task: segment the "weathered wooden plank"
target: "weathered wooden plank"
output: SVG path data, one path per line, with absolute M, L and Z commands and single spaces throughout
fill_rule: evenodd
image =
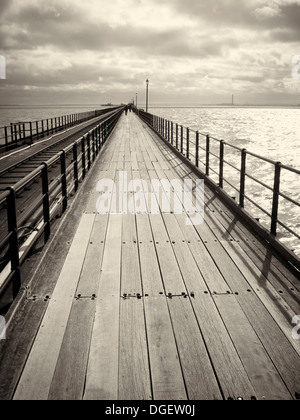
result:
M 221 400 L 222 397 L 213 368 L 204 342 L 189 299 L 182 297 L 176 297 L 168 300 L 168 304 L 171 318 L 176 340 L 185 383 L 189 400 Z
M 91 299 L 80 299 L 74 301 L 59 355 L 48 398 L 50 400 L 82 400 L 85 383 L 85 375 L 87 367 L 88 357 L 95 310 L 95 301 Z
M 48 307 L 25 367 L 14 396 L 15 400 L 38 399 L 47 399 L 55 369 L 56 364 L 74 297 L 91 232 L 94 222 L 95 216 L 83 214 L 82 218 L 70 250 L 57 283 L 50 303 Z
M 169 313 L 166 298 L 161 296 L 157 298 L 147 297 L 145 300 L 145 309 L 147 332 L 151 372 L 153 395 L 153 400 L 186 400 L 187 398 L 175 340 Z
M 220 269 L 225 279 L 230 286 L 232 291 L 238 295 L 238 300 L 246 315 L 273 361 L 283 379 L 287 385 L 292 395 L 295 395 L 295 392 L 299 393 L 300 384 L 299 375 L 295 374 L 300 370 L 300 358 L 291 344 L 278 325 L 257 296 L 252 290 L 239 270 L 227 253 L 224 253 L 224 249 L 220 243 L 207 243 L 206 246 Z
M 94 185 L 92 189 L 92 190 L 88 196 L 87 200 L 86 209 L 86 213 L 96 213 L 97 211 L 97 201 L 100 196 L 100 192 L 98 191 L 97 190 L 97 186 L 94 181 Z M 101 170 L 102 171 L 97 171 L 96 178 L 99 181 L 107 178 L 107 171 Z
M 41 318 L 47 307 L 48 303 L 41 299 L 36 301 L 26 300 L 18 309 L 13 321 L 13 325 L 8 326 L 6 333 L 6 340 L 0 341 L 0 400 L 10 400 L 13 398 L 14 392 L 19 380 L 29 352 L 36 335 L 36 331 L 39 327 Z
M 166 293 L 168 294 L 170 293 L 174 295 L 181 295 L 182 293 L 186 293 L 186 288 L 183 281 L 182 276 L 175 257 L 165 226 L 161 217 L 161 215 L 154 215 L 150 214 L 150 220 L 156 249 L 161 272 Z
M 230 232 L 230 236 L 237 241 L 247 254 L 272 284 L 280 283 L 285 290 L 289 291 L 290 295 L 299 299 L 299 295 L 300 285 L 299 280 L 296 275 L 289 270 L 276 256 L 274 251 L 267 247 L 267 245 L 258 240 L 254 233 L 245 227 L 240 219 L 233 214 L 220 200 L 213 200 L 210 204 L 210 206 L 214 212 L 213 216 L 224 228 L 225 232 Z M 205 193 L 209 196 L 211 193 L 209 189 Z
M 266 351 L 244 313 L 238 303 L 235 295 L 215 295 L 213 298 L 229 333 L 255 390 L 255 394 L 259 400 L 291 400 L 291 396 Z
M 99 286 L 99 282 L 103 256 L 105 240 L 106 236 L 109 217 L 108 215 L 96 215 L 95 220 L 90 239 L 80 278 L 76 292 L 76 296 L 85 297 L 89 297 L 96 296 Z
M 143 300 L 135 298 L 126 298 L 121 300 L 120 309 L 120 331 L 119 354 L 119 388 L 118 399 L 123 400 L 148 400 L 152 399 L 150 371 L 149 364 L 144 310 L 143 305 Z
M 216 239 L 206 224 L 205 218 L 202 224 L 198 227 L 198 231 L 195 230 L 194 226 L 188 226 L 187 221 L 189 218 L 188 214 L 184 212 L 183 196 L 177 194 L 178 199 L 182 204 L 183 214 L 174 214 L 178 223 L 174 222 L 174 218 L 164 214 L 165 223 L 167 224 L 169 233 L 172 243 L 177 244 L 175 243 L 187 242 L 201 271 L 211 293 L 230 293 L 230 288 L 221 275 L 219 270 L 210 255 L 207 251 L 203 243 L 200 239 L 204 236 L 206 240 L 215 241 Z M 164 171 L 169 181 L 173 180 L 172 179 L 171 171 Z
M 300 305 L 295 306 L 293 309 L 284 301 L 279 294 L 261 273 L 251 260 L 249 261 L 244 253 L 239 246 L 239 244 L 234 243 L 222 242 L 222 246 L 224 247 L 243 275 L 251 287 L 277 323 L 299 355 L 300 355 L 300 343 L 296 340 L 294 340 L 291 334 L 291 321 L 295 315 L 295 313 L 300 313 Z
M 137 153 L 135 151 L 131 151 L 131 157 L 130 161 L 132 166 L 132 170 L 138 170 L 139 168 L 137 157 Z
M 139 260 L 137 238 L 135 215 L 129 214 L 124 214 L 123 217 L 122 244 L 122 259 L 121 282 L 121 295 L 127 294 L 128 295 L 141 295 L 142 293 L 141 277 L 140 273 Z
M 107 236 L 105 246 L 99 289 L 97 295 L 98 296 L 90 350 L 86 379 L 86 385 L 84 397 L 85 400 L 100 400 L 104 399 L 111 400 L 118 398 L 118 369 L 119 347 L 119 322 L 120 300 L 121 255 L 122 215 L 110 215 Z
M 173 247 L 180 267 L 184 267 L 187 273 L 191 272 L 188 277 L 194 277 L 196 282 L 200 272 L 205 281 L 202 291 L 209 290 L 211 294 L 219 293 L 223 294 L 232 293 L 230 288 L 220 273 L 218 268 L 205 247 L 197 235 L 194 228 L 186 225 L 184 221 L 184 215 L 180 215 L 176 216 L 177 223 L 173 221 L 174 217 L 168 215 L 164 215 L 164 219 L 172 242 Z M 194 265 L 197 265 L 198 272 L 195 270 Z
M 138 242 L 140 263 L 142 280 L 143 289 L 144 295 L 146 294 L 151 297 L 158 296 L 161 294 L 165 294 L 164 285 L 163 285 L 160 271 L 156 252 L 148 215 L 139 214 L 136 216 L 137 222 Z
M 186 285 L 188 292 L 192 297 L 191 301 L 195 311 L 207 348 L 209 354 L 223 394 L 225 398 L 237 398 L 241 396 L 249 399 L 254 394 L 246 373 L 235 350 L 224 324 L 211 298 L 206 284 L 197 264 L 191 251 L 189 241 L 181 241 L 182 235 L 178 231 L 178 225 L 176 228 L 176 223 L 172 222 L 171 217 L 164 215 L 169 232 L 174 231 L 178 240 L 172 244 L 176 258 Z M 233 375 L 237 378 L 232 382 Z

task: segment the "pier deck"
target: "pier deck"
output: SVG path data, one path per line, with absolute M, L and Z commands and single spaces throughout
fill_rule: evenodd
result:
M 154 179 L 196 178 L 181 160 L 134 114 L 122 117 L 82 187 L 73 207 L 64 218 L 66 222 L 51 243 L 36 273 L 31 291 L 21 305 L 0 348 L 0 399 L 9 399 L 189 400 L 216 399 L 295 399 L 300 392 L 300 342 L 292 336 L 292 318 L 300 313 L 300 285 L 298 277 L 230 211 L 209 188 L 205 188 L 205 221 L 199 226 L 186 225 L 188 214 L 142 212 L 137 214 L 99 214 L 96 210 L 96 203 L 100 193 L 95 190 L 98 181 L 105 178 L 115 180 L 117 186 L 121 170 L 127 173 L 127 180 L 141 179 L 149 183 Z M 74 229 L 74 236 L 62 229 Z

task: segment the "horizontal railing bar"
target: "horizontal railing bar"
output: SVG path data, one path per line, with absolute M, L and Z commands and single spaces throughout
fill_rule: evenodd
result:
M 300 207 L 300 203 L 294 200 L 283 193 L 281 192 L 279 192 L 279 196 L 283 197 L 283 198 L 297 206 Z
M 240 192 L 238 188 L 237 188 L 232 184 L 225 178 L 223 178 L 224 183 L 225 182 L 230 186 L 237 192 L 239 193 Z
M 224 140 L 224 145 L 225 145 L 238 151 L 241 152 L 243 151 L 243 149 L 239 147 L 225 141 Z M 220 142 L 222 141 L 220 140 L 214 139 L 216 140 Z
M 223 162 L 228 165 L 234 169 L 239 172 L 241 172 L 241 169 L 240 169 L 236 167 L 232 164 L 226 160 L 224 159 L 223 158 Z
M 297 237 L 297 239 L 300 239 L 300 235 L 297 234 L 297 233 L 287 226 L 282 222 L 279 220 L 277 220 L 277 223 L 282 226 L 282 227 L 288 231 L 293 235 Z
M 219 176 L 219 173 L 216 171 L 210 166 L 210 170 L 215 174 Z
M 277 163 L 277 162 L 273 160 L 256 154 L 247 150 L 247 154 L 251 156 L 259 159 L 271 164 L 275 166 Z
M 267 241 L 287 259 L 298 271 L 300 266 L 300 261 L 299 257 L 291 252 L 281 241 L 276 238 L 276 227 L 278 216 L 278 197 L 282 197 L 295 205 L 300 206 L 300 203 L 290 198 L 285 194 L 280 192 L 281 182 L 280 171 L 283 169 L 300 175 L 300 171 L 288 166 L 246 150 L 209 135 L 210 134 L 204 134 L 191 128 L 187 128 L 182 125 L 176 124 L 176 154 L 181 155 L 188 166 L 198 172 L 199 164 L 204 166 L 205 172 L 199 171 L 200 175 L 204 174 L 207 182 L 217 191 L 227 204 L 231 207 L 247 221 L 262 238 Z M 246 172 L 247 168 L 247 156 L 256 158 L 275 167 L 275 172 L 273 176 L 274 186 L 273 188 Z M 272 206 L 272 214 L 256 203 L 246 194 L 245 185 L 245 178 L 247 177 L 273 193 L 270 199 Z M 170 122 L 164 120 L 147 113 L 140 111 L 139 114 L 141 118 L 160 135 L 160 137 L 170 143 L 173 138 L 169 131 Z M 272 222 L 270 228 L 264 228 L 252 214 L 252 208 L 247 212 L 244 205 L 245 198 L 255 207 L 270 218 Z M 225 145 L 239 152 L 241 160 L 241 169 L 237 168 L 235 165 L 224 159 L 225 155 Z M 236 187 L 224 177 L 224 164 L 228 165 L 241 174 L 238 182 Z M 188 146 L 186 146 L 185 131 L 189 139 L 188 133 L 196 132 L 196 163 L 192 163 L 189 157 L 194 155 L 189 152 L 189 147 L 192 143 L 191 138 Z M 232 200 L 223 187 L 224 182 L 239 194 L 239 202 Z M 218 142 L 220 146 L 220 157 L 211 151 L 212 141 Z M 209 156 L 213 156 L 219 160 L 219 173 L 214 169 L 215 165 L 212 167 Z M 201 147 L 199 143 L 199 135 L 206 137 L 206 147 Z M 206 162 L 200 161 L 199 156 L 200 149 L 204 151 L 206 155 Z M 210 175 L 210 171 L 219 177 L 219 182 L 217 185 Z M 288 227 L 288 230 L 295 238 L 300 236 Z M 226 148 L 227 155 L 232 152 Z M 171 127 L 175 124 L 171 121 Z M 186 157 L 184 151 L 187 150 Z
M 108 137 L 111 133 L 121 115 L 124 108 L 120 107 L 115 111 L 110 113 L 110 115 L 103 119 L 83 137 L 76 140 L 66 148 L 57 153 L 47 161 L 44 162 L 37 168 L 20 181 L 11 189 L 2 193 L 0 197 L 2 204 L 10 197 L 11 191 L 15 193 L 19 191 L 39 176 L 43 175 L 43 184 L 41 193 L 22 216 L 18 222 L 19 232 L 26 227 L 33 229 L 33 232 L 28 234 L 30 239 L 28 243 L 27 235 L 20 236 L 16 249 L 19 254 L 19 264 L 22 263 L 34 244 L 44 232 L 46 242 L 49 234 L 47 230 L 55 215 L 65 210 L 65 200 L 72 192 L 77 190 L 76 183 L 82 181 L 101 150 Z M 47 169 L 60 160 L 62 173 L 57 176 L 53 181 L 49 183 L 47 178 Z M 2 283 L 8 284 L 18 271 L 8 273 L 11 258 L 7 258 L 8 263 L 5 268 L 1 272 L 2 278 L 7 277 Z M 2 253 L 9 242 L 9 239 L 15 232 L 11 230 L 0 243 Z M 79 153 L 74 152 L 74 156 L 70 164 L 66 168 L 65 159 L 61 158 L 66 155 L 75 150 Z M 45 199 L 48 209 L 45 214 Z M 75 166 L 74 157 L 77 161 L 75 173 Z M 4 291 L 1 286 L 0 294 Z M 89 133 L 89 142 L 86 138 Z M 83 138 L 86 140 L 82 144 Z M 10 246 L 7 251 L 10 252 Z M 82 159 L 85 155 L 86 159 Z
M 247 173 L 245 173 L 246 176 L 255 182 L 261 185 L 267 189 L 271 191 L 273 191 L 273 188 L 269 186 L 261 181 L 255 178 Z
M 41 175 L 43 169 L 43 165 L 41 165 L 38 167 L 29 174 L 26 176 L 24 178 L 14 185 L 15 191 L 18 192 L 23 188 L 26 187 L 27 184 L 31 182 L 37 177 Z
M 264 209 L 249 197 L 250 196 L 245 195 L 245 198 L 249 201 L 260 210 L 272 219 L 272 215 Z
M 219 160 L 220 160 L 220 157 L 214 153 L 210 151 L 209 150 L 209 154 L 213 156 Z
M 290 166 L 289 166 L 282 164 L 281 163 L 281 168 L 289 171 L 294 173 L 298 175 L 300 175 L 300 170 L 297 170 L 297 169 Z

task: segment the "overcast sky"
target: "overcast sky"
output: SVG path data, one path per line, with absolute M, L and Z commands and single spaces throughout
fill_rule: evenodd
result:
M 0 104 L 56 104 L 60 103 L 97 104 L 109 101 L 118 103 L 130 101 L 137 92 L 140 105 L 145 102 L 145 80 L 149 78 L 150 104 L 180 103 L 185 104 L 210 104 L 231 102 L 231 95 L 234 94 L 236 103 L 300 104 L 300 78 L 292 77 L 294 56 L 300 56 L 300 0 L 105 0 L 0 0 L 0 54 L 6 58 L 6 80 L 0 80 Z

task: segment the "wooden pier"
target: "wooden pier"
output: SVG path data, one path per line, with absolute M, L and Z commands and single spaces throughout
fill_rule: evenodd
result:
M 180 214 L 148 211 L 138 213 L 98 214 L 96 204 L 101 192 L 97 191 L 98 182 L 104 179 L 119 180 L 120 172 L 126 172 L 128 181 L 140 178 L 149 185 L 153 179 L 197 179 L 196 174 L 134 113 L 122 116 L 70 207 L 64 215 L 56 232 L 43 251 L 38 265 L 31 266 L 27 288 L 22 288 L 14 316 L 8 326 L 6 340 L 0 341 L 0 399 L 31 400 L 43 399 L 86 400 L 250 400 L 297 399 L 300 393 L 300 341 L 293 337 L 293 318 L 300 313 L 300 277 L 274 251 L 258 238 L 242 219 L 225 205 L 214 191 L 205 186 L 205 213 L 203 223 L 195 226 L 185 223 L 192 216 L 184 211 Z M 130 194 L 124 186 L 119 199 Z

